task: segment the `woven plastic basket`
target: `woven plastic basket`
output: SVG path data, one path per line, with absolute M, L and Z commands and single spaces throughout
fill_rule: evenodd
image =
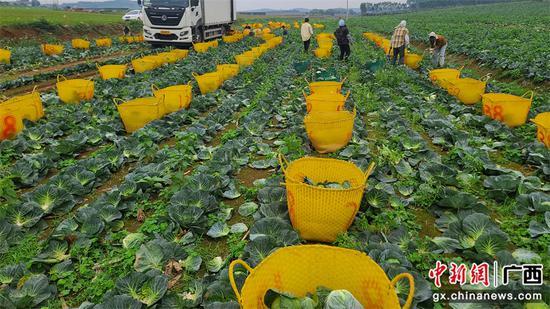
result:
M 253 269 L 242 260 L 236 260 L 231 263 L 229 269 L 229 276 L 232 288 L 242 308 L 247 309 L 255 309 L 266 308 L 263 299 L 267 291 L 272 288 L 302 297 L 309 293 L 314 293 L 317 287 L 322 286 L 334 290 L 341 289 L 348 290 L 367 309 L 394 309 L 401 308 L 395 290 L 396 283 L 404 278 L 409 280 L 409 294 L 403 308 L 410 308 L 415 291 L 414 280 L 411 274 L 403 273 L 396 276 L 390 281 L 380 266 L 364 253 L 355 250 L 319 245 L 298 245 L 279 249 L 274 252 Z M 240 293 L 235 281 L 234 274 L 236 265 L 242 265 L 249 273 Z
M 356 113 L 355 109 L 353 112 L 345 111 L 323 112 L 315 112 L 307 114 L 304 119 L 305 128 L 309 139 L 318 153 L 327 153 L 334 152 L 346 146 L 352 138 L 353 129 Z
M 306 157 L 296 160 L 290 163 L 280 154 L 279 162 L 285 175 L 287 198 L 287 204 L 292 225 L 298 232 L 303 239 L 312 241 L 333 242 L 338 235 L 346 231 L 352 223 L 359 208 L 362 197 L 367 184 L 367 180 L 374 168 L 373 162 L 364 174 L 357 166 L 350 162 L 333 159 Z M 313 186 L 304 183 L 304 176 L 316 182 L 328 181 L 341 183 L 347 180 L 351 185 L 349 189 L 332 189 Z

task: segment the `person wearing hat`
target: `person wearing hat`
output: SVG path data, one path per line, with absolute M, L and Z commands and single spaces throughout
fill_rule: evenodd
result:
M 447 41 L 445 37 L 441 35 L 437 35 L 434 31 L 429 34 L 430 48 L 431 53 L 432 51 L 432 62 L 435 67 L 443 67 L 445 60 L 445 54 L 447 46 Z
M 350 33 L 343 19 L 339 19 L 339 27 L 334 33 L 335 36 L 340 49 L 340 55 L 339 59 L 342 60 L 347 60 L 351 54 L 351 50 L 350 46 L 351 42 L 351 38 Z
M 396 63 L 398 56 L 399 58 L 399 64 L 404 64 L 405 50 L 406 46 L 409 45 L 409 31 L 406 27 L 406 21 L 402 20 L 398 26 L 394 30 L 390 43 L 391 50 L 393 50 L 392 65 Z
M 301 34 L 302 40 L 304 44 L 304 52 L 307 53 L 309 49 L 311 41 L 311 37 L 313 36 L 313 28 L 309 22 L 309 18 L 305 18 L 304 22 L 301 27 Z

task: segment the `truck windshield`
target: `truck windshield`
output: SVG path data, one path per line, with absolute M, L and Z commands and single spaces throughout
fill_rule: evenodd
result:
M 189 7 L 189 0 L 144 0 L 144 6 L 149 7 L 172 7 L 185 8 Z

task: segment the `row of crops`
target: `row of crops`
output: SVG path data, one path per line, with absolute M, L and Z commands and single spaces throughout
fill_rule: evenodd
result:
M 136 49 L 135 44 L 129 44 L 144 42 L 142 37 L 133 37 L 120 37 L 114 40 L 111 38 L 100 38 L 92 42 L 82 39 L 74 39 L 64 44 L 44 44 L 33 46 L 28 46 L 8 47 L 0 49 L 0 73 L 13 72 L 25 70 L 35 69 L 72 62 L 79 60 L 85 60 L 91 58 L 97 58 L 117 53 L 129 52 Z
M 261 37 L 241 37 L 232 43 L 209 43 L 170 64 L 153 66 L 120 79 L 94 79 L 94 96 L 77 104 L 64 104 L 55 89 L 41 94 L 46 116 L 36 122 L 25 122 L 25 129 L 13 139 L 0 142 L 1 207 L 0 307 L 15 308 L 240 308 L 281 307 L 296 308 L 320 308 L 338 300 L 351 302 L 331 308 L 390 307 L 445 308 L 433 301 L 432 294 L 445 290 L 435 285 L 429 275 L 438 260 L 445 264 L 540 264 L 550 268 L 549 149 L 535 139 L 535 124 L 511 128 L 484 115 L 481 104 L 465 105 L 430 80 L 424 61 L 418 72 L 406 67 L 384 65 L 385 53 L 362 35 L 371 28 L 350 28 L 355 42 L 350 62 L 344 64 L 330 57 L 334 48 L 330 34 L 318 35 L 317 57 L 303 53 L 299 32 L 295 30 L 269 48 Z M 176 85 L 192 85 L 192 99 L 169 113 L 163 113 L 127 133 L 128 127 L 113 99 L 124 102 L 155 97 L 155 91 Z M 549 111 L 547 93 L 535 95 L 530 114 Z M 521 284 L 521 273 L 514 273 L 509 284 L 498 289 L 530 290 Z M 491 79 L 486 84 L 489 92 L 507 92 L 511 86 Z M 449 304 L 453 308 L 487 308 L 487 304 Z M 463 289 L 493 289 L 468 280 Z M 505 302 L 499 308 L 523 308 L 523 303 Z M 547 285 L 536 290 L 550 303 Z M 353 293 L 333 295 L 328 289 L 343 289 Z M 233 74 L 232 58 L 236 60 L 240 74 Z M 226 71 L 223 83 L 212 77 Z M 479 78 L 475 72 L 463 71 L 463 76 Z M 259 33 L 268 42 L 276 37 Z
M 352 27 L 362 27 L 365 23 L 370 31 L 391 35 L 394 27 L 402 20 L 407 20 L 412 40 L 427 42 L 429 33 L 433 31 L 444 36 L 449 39 L 448 51 L 464 54 L 491 68 L 500 69 L 509 77 L 515 79 L 525 78 L 540 83 L 547 83 L 550 79 L 549 53 L 546 44 L 548 40 L 548 33 L 544 30 L 550 19 L 550 8 L 545 2 L 533 1 L 522 1 L 522 3 L 506 3 L 472 7 L 466 6 L 449 9 L 431 10 L 406 14 L 369 17 L 369 21 L 352 23 Z

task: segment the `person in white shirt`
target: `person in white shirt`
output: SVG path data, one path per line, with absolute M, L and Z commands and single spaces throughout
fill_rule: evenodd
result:
M 309 18 L 305 18 L 305 20 L 301 27 L 301 34 L 302 40 L 304 44 L 304 51 L 307 53 L 309 50 L 312 34 L 313 36 L 313 28 L 309 22 Z

